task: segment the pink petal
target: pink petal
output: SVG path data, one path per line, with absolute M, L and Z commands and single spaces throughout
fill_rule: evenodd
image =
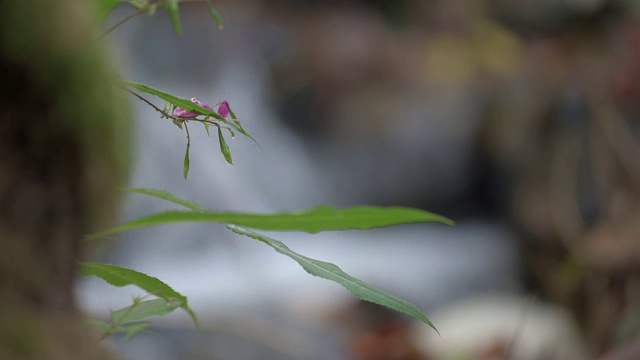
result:
M 179 107 L 175 108 L 172 114 L 174 117 L 183 118 L 192 118 L 197 116 L 200 114 L 195 113 Z
M 192 98 L 191 101 L 200 106 L 213 111 L 214 110 L 213 107 L 200 101 L 195 98 Z
M 218 109 L 218 114 L 225 118 L 229 115 L 230 110 L 228 102 L 225 100 L 226 101 L 222 101 Z

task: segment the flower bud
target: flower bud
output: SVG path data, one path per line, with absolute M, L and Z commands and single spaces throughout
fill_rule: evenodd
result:
M 230 110 L 228 102 L 225 100 L 221 102 L 218 108 L 218 114 L 223 117 L 226 118 L 229 114 Z

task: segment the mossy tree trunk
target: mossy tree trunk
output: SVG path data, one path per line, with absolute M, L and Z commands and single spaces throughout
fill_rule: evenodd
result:
M 115 205 L 116 192 L 125 171 L 127 120 L 116 81 L 95 38 L 94 17 L 87 0 L 0 0 L 0 170 L 0 359 L 100 359 L 106 357 L 100 349 L 95 335 L 82 323 L 74 303 L 73 288 L 83 237 L 97 227 L 108 223 Z

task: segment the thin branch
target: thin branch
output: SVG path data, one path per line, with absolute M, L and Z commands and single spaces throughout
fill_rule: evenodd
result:
M 132 94 L 138 98 L 146 103 L 157 111 L 164 115 L 170 116 L 165 112 L 165 111 L 159 108 L 148 100 L 140 95 L 134 92 L 123 86 L 124 90 Z
M 190 147 L 191 140 L 190 138 L 190 134 L 188 129 L 187 120 L 186 122 L 185 120 L 184 125 L 186 131 L 187 137 L 187 149 L 191 148 Z
M 120 26 L 132 19 L 147 12 L 147 8 L 142 8 L 137 11 L 131 14 L 120 21 L 110 28 L 104 33 L 97 38 L 96 41 L 100 40 L 112 32 Z

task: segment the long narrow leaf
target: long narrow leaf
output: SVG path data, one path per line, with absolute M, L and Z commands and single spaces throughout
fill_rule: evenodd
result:
M 111 315 L 112 322 L 120 325 L 128 323 L 140 321 L 155 316 L 163 316 L 169 314 L 182 305 L 180 300 L 173 298 L 167 299 L 156 299 L 136 302 L 131 305 L 112 312 Z
M 187 143 L 184 160 L 183 165 L 183 174 L 185 181 L 187 178 L 190 166 L 189 152 L 190 150 L 190 143 Z
M 438 222 L 451 225 L 452 221 L 441 216 L 421 210 L 401 207 L 383 207 L 365 206 L 342 209 L 337 209 L 327 206 L 321 206 L 307 211 L 292 213 L 260 214 L 224 212 L 169 211 L 157 213 L 136 219 L 100 233 L 91 236 L 90 239 L 125 231 L 147 227 L 174 223 L 193 222 L 212 222 L 237 225 L 267 231 L 301 231 L 311 233 L 327 231 L 356 229 L 361 230 L 409 223 Z
M 168 12 L 170 16 L 173 28 L 177 35 L 181 35 L 182 33 L 182 29 L 179 17 L 179 13 L 178 2 L 177 0 L 166 0 L 165 5 Z
M 293 251 L 281 242 L 240 226 L 228 225 L 227 227 L 235 233 L 246 236 L 262 242 L 270 246 L 280 253 L 289 257 L 299 263 L 309 274 L 333 281 L 343 286 L 357 297 L 362 300 L 378 304 L 408 315 L 425 323 L 437 331 L 438 331 L 429 319 L 414 305 L 394 295 L 383 290 L 377 289 L 371 285 L 346 273 L 337 266 L 331 263 L 321 261 L 306 257 Z
M 220 149 L 221 153 L 223 154 L 225 159 L 229 164 L 233 164 L 232 156 L 229 147 L 224 138 L 221 127 L 218 127 L 218 133 Z
M 213 5 L 211 1 L 212 0 L 207 0 L 207 5 L 210 16 L 214 19 L 219 30 L 223 30 L 223 23 L 221 18 L 219 14 Z
M 87 262 L 82 262 L 80 265 L 80 273 L 84 276 L 96 276 L 114 286 L 123 287 L 129 285 L 134 285 L 156 296 L 166 300 L 177 299 L 180 303 L 180 307 L 186 311 L 191 317 L 198 328 L 199 326 L 198 321 L 196 316 L 192 309 L 188 306 L 187 297 L 177 292 L 168 285 L 160 280 L 143 273 L 130 269 L 108 264 Z
M 140 194 L 158 198 L 167 201 L 177 204 L 194 211 L 203 212 L 207 211 L 204 207 L 194 202 L 180 198 L 166 191 L 162 190 L 147 188 L 125 188 L 124 191 L 131 193 Z

